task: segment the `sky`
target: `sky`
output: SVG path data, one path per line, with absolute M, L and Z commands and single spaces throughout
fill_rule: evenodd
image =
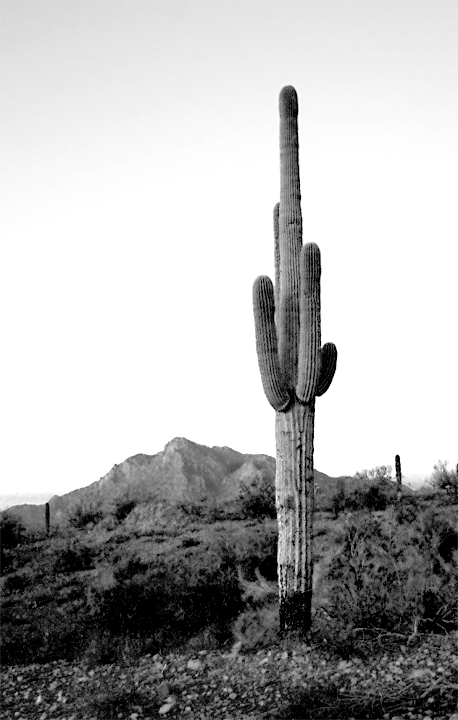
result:
M 458 463 L 457 211 L 458 127 L 458 3 L 451 0 L 2 0 L 0 81 L 2 192 L 1 302 L 2 314 L 2 493 L 64 493 L 97 481 L 116 464 L 137 453 L 156 454 L 175 436 L 210 446 L 229 446 L 241 452 L 275 455 L 274 411 L 264 396 L 256 357 L 251 287 L 258 274 L 274 275 L 272 213 L 279 196 L 278 94 L 284 85 L 293 85 L 298 93 L 303 240 L 319 243 L 322 260 L 322 342 L 334 342 L 338 350 L 337 372 L 329 390 L 316 403 L 315 468 L 334 477 L 393 462 L 399 453 L 405 477 L 427 477 L 439 459 Z

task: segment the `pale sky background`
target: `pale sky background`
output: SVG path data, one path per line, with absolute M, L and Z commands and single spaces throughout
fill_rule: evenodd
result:
M 428 476 L 439 459 L 458 462 L 457 379 L 458 4 L 452 1 L 334 0 L 166 0 L 2 0 L 1 5 L 1 123 L 3 202 L 0 299 L 2 312 L 2 493 L 64 493 L 96 481 L 116 464 L 137 453 L 155 454 L 176 435 L 207 445 L 227 445 L 241 452 L 275 454 L 274 413 L 264 397 L 256 359 L 251 292 L 256 275 L 273 275 L 272 209 L 279 196 L 278 95 L 283 85 L 294 85 L 299 95 L 299 127 L 304 241 L 317 241 L 322 253 L 322 339 L 338 345 L 338 370 L 328 393 L 316 401 L 315 468 L 334 476 L 393 462 L 399 452 L 404 475 Z

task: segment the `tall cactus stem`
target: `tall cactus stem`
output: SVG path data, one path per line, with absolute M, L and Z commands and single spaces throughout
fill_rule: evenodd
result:
M 397 490 L 396 495 L 398 503 L 402 499 L 402 480 L 401 465 L 400 456 L 396 454 L 395 459 L 395 464 L 396 478 Z
M 50 532 L 50 507 L 48 501 L 45 505 L 45 519 L 46 531 L 46 535 L 49 536 Z
M 279 210 L 280 284 L 280 298 L 278 331 L 279 353 L 286 380 L 294 387 L 297 379 L 297 352 L 299 337 L 300 254 L 302 243 L 302 229 L 301 200 L 299 170 L 299 150 L 297 118 L 298 114 L 298 104 L 296 92 L 293 87 L 286 87 L 281 90 L 279 101 L 280 125 L 280 206 Z
M 275 273 L 275 321 L 277 325 L 279 320 L 278 316 L 280 292 L 280 255 L 279 232 L 279 211 L 280 205 L 278 202 L 274 207 L 273 217 L 274 235 L 274 251 Z

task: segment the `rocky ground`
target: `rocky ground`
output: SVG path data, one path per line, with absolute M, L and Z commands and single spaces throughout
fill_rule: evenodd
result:
M 373 718 L 421 720 L 458 720 L 458 641 L 452 637 L 420 636 L 413 646 L 391 645 L 371 656 L 342 660 L 332 655 L 322 646 L 318 648 L 297 643 L 288 649 L 278 647 L 247 654 L 237 645 L 226 653 L 201 651 L 193 654 L 148 655 L 120 665 L 76 665 L 61 661 L 40 665 L 3 667 L 1 717 L 5 720 L 81 720 L 118 718 L 122 720 L 144 720 L 161 717 L 198 719 L 281 718 Z

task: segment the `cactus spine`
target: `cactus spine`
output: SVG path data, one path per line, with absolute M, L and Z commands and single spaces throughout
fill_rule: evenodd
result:
M 50 535 L 50 508 L 49 503 L 46 503 L 45 508 L 45 517 L 46 531 L 46 535 Z
M 395 459 L 396 482 L 397 484 L 397 492 L 396 494 L 398 503 L 401 499 L 402 495 L 402 480 L 401 465 L 400 456 L 396 454 Z
M 310 627 L 313 569 L 312 544 L 314 488 L 313 453 L 315 398 L 327 391 L 336 370 L 337 350 L 331 342 L 321 347 L 320 287 L 321 264 L 319 247 L 314 243 L 302 244 L 302 224 L 299 170 L 298 103 L 296 91 L 290 86 L 281 90 L 279 101 L 280 119 L 280 203 L 274 209 L 275 265 L 275 288 L 267 276 L 258 276 L 253 285 L 253 303 L 258 361 L 264 390 L 268 401 L 276 411 L 276 504 L 279 535 L 278 544 L 278 568 L 280 625 L 281 631 L 298 630 L 305 631 Z

